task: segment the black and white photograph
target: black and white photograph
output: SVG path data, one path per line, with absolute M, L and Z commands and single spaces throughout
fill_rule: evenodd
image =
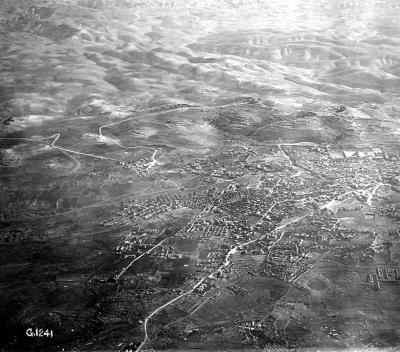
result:
M 400 0 L 0 0 L 0 352 L 400 352 Z

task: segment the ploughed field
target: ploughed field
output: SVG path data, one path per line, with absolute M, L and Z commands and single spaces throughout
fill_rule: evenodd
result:
M 29 0 L 9 2 L 0 0 L 0 277 L 1 347 L 8 351 L 186 350 L 322 349 L 389 350 L 399 345 L 400 251 L 400 4 L 393 0 L 211 0 L 197 1 L 147 0 Z M 26 332 L 28 328 L 52 331 L 52 336 L 30 337 Z

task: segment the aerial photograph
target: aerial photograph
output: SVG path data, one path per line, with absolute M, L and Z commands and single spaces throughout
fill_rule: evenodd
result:
M 0 352 L 161 352 L 287 352 L 400 352 L 400 0 L 0 0 Z

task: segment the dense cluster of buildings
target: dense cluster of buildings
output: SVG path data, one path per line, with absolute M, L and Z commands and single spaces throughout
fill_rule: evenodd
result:
M 16 243 L 29 239 L 29 232 L 25 231 L 24 229 L 20 229 L 16 228 L 17 229 L 9 229 L 5 232 L 4 230 L 0 232 L 0 242 L 5 244 Z
M 379 148 L 352 150 L 333 149 L 305 146 L 289 146 L 283 146 L 285 151 L 302 169 L 311 171 L 329 179 L 336 180 L 340 179 L 348 186 L 355 188 L 366 188 L 372 186 L 379 178 L 383 182 L 399 186 L 400 182 L 398 167 L 397 166 L 400 159 L 399 155 L 394 155 L 388 156 Z
M 248 290 L 245 289 L 241 287 L 234 285 L 228 285 L 226 288 L 232 292 L 237 295 L 244 296 L 248 294 Z
M 190 193 L 172 193 L 164 194 L 154 198 L 148 199 L 144 201 L 133 201 L 132 203 L 124 204 L 122 215 L 130 219 L 137 217 L 148 219 L 155 216 L 175 209 L 184 207 L 193 208 L 202 208 L 209 199 L 206 194 L 195 192 Z
M 264 165 L 257 152 L 249 148 L 239 148 L 225 151 L 215 156 L 202 157 L 185 165 L 181 172 L 200 173 L 214 181 L 214 185 L 194 192 L 181 191 L 167 192 L 153 198 L 125 202 L 121 204 L 122 209 L 115 218 L 106 221 L 104 225 L 145 223 L 160 215 L 182 208 L 191 208 L 194 214 L 191 220 L 174 235 L 178 238 L 194 240 L 203 248 L 196 258 L 189 259 L 166 244 L 151 251 L 151 256 L 161 260 L 155 276 L 161 277 L 171 272 L 183 273 L 189 286 L 205 275 L 214 274 L 208 278 L 195 290 L 195 294 L 203 295 L 214 287 L 217 279 L 229 277 L 236 265 L 226 258 L 228 254 L 235 247 L 241 255 L 264 254 L 265 260 L 258 269 L 251 271 L 251 275 L 273 277 L 290 282 L 301 290 L 308 290 L 296 282 L 311 267 L 322 254 L 330 252 L 345 261 L 354 259 L 354 249 L 349 245 L 355 235 L 354 231 L 344 226 L 338 219 L 336 212 L 359 211 L 367 199 L 366 192 L 353 192 L 352 190 L 370 190 L 380 181 L 398 179 L 398 170 L 392 167 L 395 160 L 388 158 L 379 150 L 365 151 L 340 151 L 307 146 L 283 145 L 283 152 L 295 161 L 287 175 L 273 172 L 265 174 L 263 178 L 254 177 L 251 183 L 230 181 L 217 184 L 214 179 L 222 178 L 231 179 L 251 173 L 261 174 L 257 164 Z M 147 251 L 154 240 L 154 234 L 146 235 L 138 233 L 121 242 L 116 250 L 118 254 L 135 257 Z M 398 274 L 384 270 L 370 275 L 367 280 L 378 287 L 386 277 L 398 280 Z M 375 255 L 369 246 L 360 246 L 357 250 L 357 257 L 360 263 L 371 263 Z M 395 219 L 399 211 L 395 206 L 370 210 L 372 221 L 376 213 L 382 213 Z M 246 289 L 231 284 L 225 288 L 238 295 L 247 295 Z M 256 329 L 260 323 L 248 321 L 240 325 L 247 329 Z M 282 230 L 275 230 L 292 219 L 297 219 Z M 294 177 L 304 171 L 308 172 L 312 177 Z M 354 198 L 354 202 L 346 203 L 344 195 Z M 271 153 L 279 153 L 277 146 Z M 243 243 L 253 243 L 243 247 Z M 375 199 L 382 196 L 376 194 Z
M 373 273 L 368 273 L 366 278 L 366 282 L 369 283 L 373 283 L 374 287 L 375 290 L 379 290 L 381 287 L 381 283 L 393 283 L 400 284 L 400 276 L 398 267 L 377 267 Z

